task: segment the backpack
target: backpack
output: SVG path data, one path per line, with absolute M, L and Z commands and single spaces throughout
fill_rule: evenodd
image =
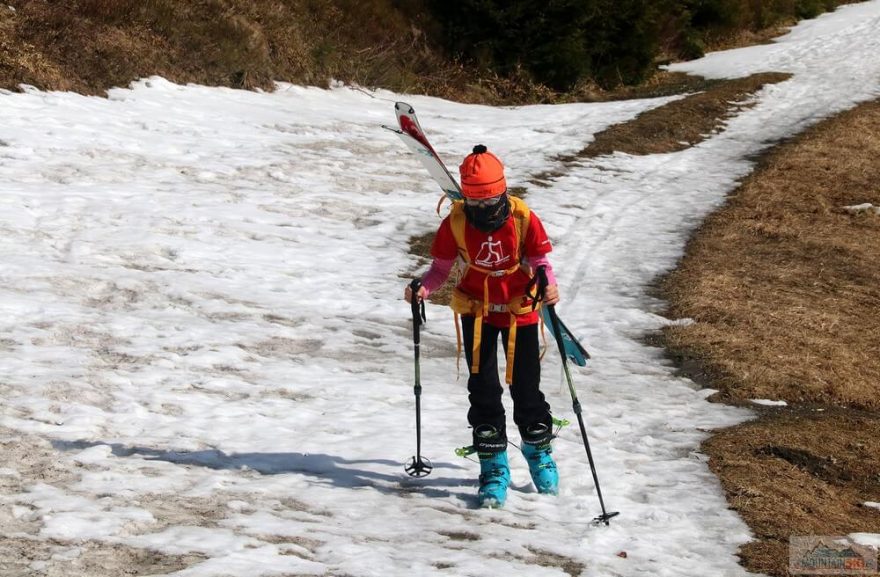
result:
M 510 326 L 508 339 L 505 380 L 508 384 L 512 384 L 512 373 L 515 355 L 515 347 L 517 327 L 516 316 L 533 311 L 532 301 L 525 295 L 515 298 L 508 303 L 489 303 L 488 280 L 490 276 L 507 276 L 521 270 L 532 276 L 529 266 L 522 262 L 524 242 L 530 221 L 531 212 L 525 201 L 516 197 L 507 197 L 510 204 L 510 213 L 515 222 L 516 238 L 514 260 L 515 264 L 507 269 L 496 271 L 488 270 L 475 265 L 466 245 L 465 232 L 467 222 L 464 210 L 464 201 L 453 201 L 449 217 L 452 232 L 458 249 L 459 257 L 464 266 L 462 276 L 472 269 L 484 275 L 484 290 L 482 299 L 473 298 L 457 288 L 453 290 L 451 305 L 455 317 L 458 353 L 460 359 L 462 347 L 460 323 L 460 315 L 473 315 L 475 318 L 471 373 L 479 373 L 481 336 L 483 319 L 491 312 L 510 312 Z

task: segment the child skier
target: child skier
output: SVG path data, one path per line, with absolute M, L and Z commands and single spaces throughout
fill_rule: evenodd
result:
M 539 492 L 554 495 L 558 493 L 558 471 L 551 455 L 552 419 L 549 406 L 540 390 L 540 360 L 537 313 L 526 288 L 538 266 L 545 266 L 549 283 L 544 294 L 544 305 L 555 304 L 559 300 L 556 282 L 546 256 L 552 248 L 540 220 L 521 199 L 508 196 L 503 163 L 482 145 L 477 145 L 460 166 L 461 187 L 464 200 L 455 202 L 449 215 L 442 221 L 431 249 L 433 263 L 422 279 L 417 298 L 424 299 L 446 281 L 457 257 L 463 261 L 465 269 L 454 291 L 451 306 L 460 319 L 469 374 L 468 385 L 470 405 L 468 420 L 473 430 L 473 444 L 480 460 L 481 470 L 478 497 L 481 507 L 500 507 L 504 505 L 510 478 L 507 450 L 506 421 L 497 364 L 497 342 L 500 334 L 506 355 L 506 381 L 509 385 L 514 409 L 513 419 L 520 431 L 522 452 L 528 462 L 531 477 Z M 412 291 L 408 285 L 405 292 L 406 301 L 411 302 Z

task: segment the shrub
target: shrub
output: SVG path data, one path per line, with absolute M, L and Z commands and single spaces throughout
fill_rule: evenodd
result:
M 524 69 L 536 80 L 558 90 L 568 90 L 588 71 L 589 57 L 583 32 L 592 3 L 588 1 L 568 0 L 548 0 L 541 3 L 528 0 L 463 0 L 453 3 L 443 0 L 428 0 L 431 10 L 443 27 L 445 45 L 453 56 L 472 63 L 481 69 L 505 74 Z

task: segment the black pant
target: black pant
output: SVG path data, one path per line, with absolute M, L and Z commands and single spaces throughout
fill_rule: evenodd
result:
M 543 424 L 549 431 L 552 427 L 550 407 L 540 389 L 540 356 L 538 332 L 538 324 L 517 327 L 514 363 L 510 391 L 514 408 L 514 422 L 524 437 L 527 429 Z M 482 425 L 494 427 L 501 435 L 502 444 L 506 444 L 506 421 L 502 398 L 503 389 L 498 376 L 497 345 L 499 334 L 506 353 L 509 329 L 492 326 L 484 321 L 482 325 L 479 373 L 470 373 L 468 381 L 470 407 L 467 420 L 475 430 Z M 464 345 L 469 373 L 472 365 L 475 317 L 465 316 L 461 318 Z M 480 449 L 480 440 L 475 436 L 475 446 Z

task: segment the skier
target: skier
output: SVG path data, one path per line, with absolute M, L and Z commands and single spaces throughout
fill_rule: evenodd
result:
M 462 201 L 453 202 L 450 214 L 442 221 L 431 248 L 432 264 L 422 279 L 417 298 L 424 299 L 445 282 L 457 258 L 463 261 L 465 269 L 453 293 L 451 306 L 460 320 L 469 372 L 468 386 L 470 405 L 468 420 L 472 428 L 473 446 L 479 457 L 481 469 L 478 499 L 481 507 L 501 507 L 505 503 L 510 477 L 507 449 L 506 421 L 497 364 L 497 342 L 500 334 L 506 354 L 506 381 L 509 385 L 514 409 L 513 419 L 520 431 L 522 452 L 527 460 L 532 479 L 539 493 L 558 495 L 558 473 L 551 453 L 552 419 L 549 405 L 540 389 L 539 316 L 527 291 L 532 276 L 539 266 L 545 266 L 549 282 L 544 294 L 544 305 L 555 304 L 559 299 L 557 286 L 547 256 L 552 247 L 540 221 L 521 199 L 508 196 L 503 163 L 483 145 L 476 145 L 460 166 Z M 407 286 L 404 298 L 411 303 L 412 289 Z

